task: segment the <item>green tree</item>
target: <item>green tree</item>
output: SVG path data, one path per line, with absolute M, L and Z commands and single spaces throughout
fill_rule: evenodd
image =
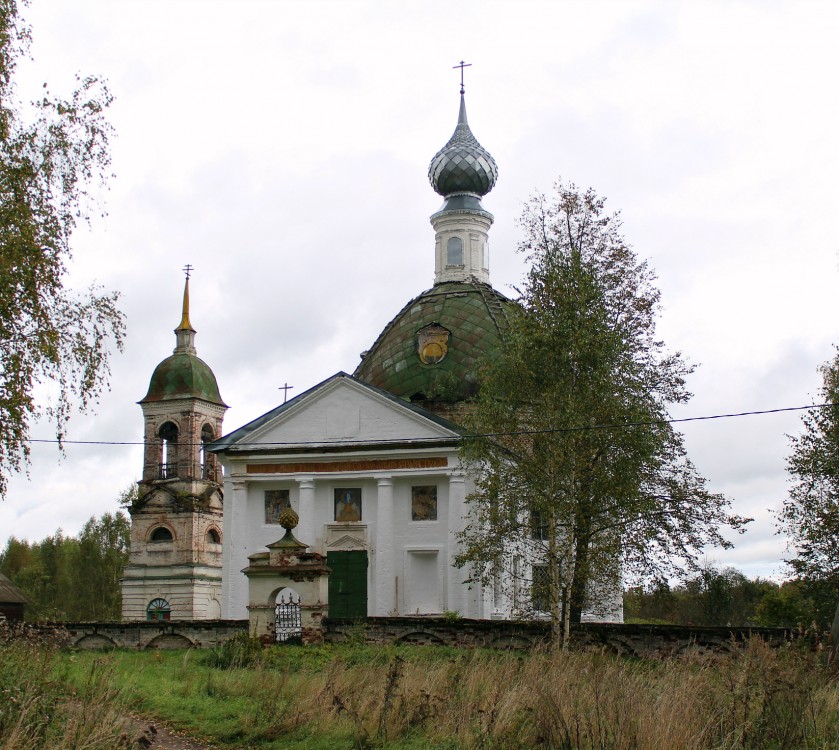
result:
M 59 443 L 63 439 L 71 412 L 92 406 L 107 383 L 110 342 L 123 349 L 124 319 L 117 306 L 118 295 L 92 288 L 81 295 L 64 288 L 71 251 L 71 237 L 79 219 L 88 220 L 93 203 L 89 189 L 103 185 L 110 171 L 109 140 L 111 128 L 104 116 L 112 97 L 102 82 L 94 77 L 79 78 L 77 89 L 67 99 L 51 95 L 46 86 L 33 104 L 34 116 L 27 121 L 15 93 L 14 74 L 19 59 L 27 53 L 31 30 L 21 21 L 17 0 L 0 0 L 0 499 L 4 496 L 9 474 L 25 467 L 29 456 L 28 437 L 32 421 L 43 414 L 54 422 Z M 52 383 L 52 395 L 45 407 L 36 402 L 36 389 L 43 383 Z
M 584 605 L 592 609 L 607 591 L 620 591 L 619 576 L 636 573 L 662 577 L 685 565 L 697 570 L 700 551 L 707 545 L 732 546 L 720 533 L 722 525 L 740 529 L 747 520 L 729 513 L 727 499 L 711 492 L 686 455 L 682 439 L 669 422 L 668 406 L 689 400 L 684 378 L 692 371 L 679 354 L 667 353 L 654 332 L 660 297 L 648 264 L 639 261 L 620 233 L 620 217 L 604 212 L 604 200 L 593 192 L 558 183 L 553 200 L 538 194 L 527 204 L 520 221 L 525 236 L 518 247 L 532 264 L 520 291 L 520 312 L 513 314 L 503 350 L 483 367 L 479 394 L 469 427 L 476 437 L 464 441 L 463 457 L 478 485 L 470 499 L 470 522 L 461 536 L 462 550 L 458 563 L 469 566 L 471 580 L 507 583 L 515 590 L 519 607 L 528 607 L 520 593 L 531 592 L 530 608 L 549 611 L 556 640 L 567 638 L 570 621 L 578 620 Z M 522 561 L 518 568 L 503 567 L 510 557 Z
M 6 548 L 0 556 L 0 568 L 31 600 L 25 611 L 27 619 L 38 620 L 50 619 L 59 620 L 71 617 L 76 600 L 75 595 L 76 580 L 73 574 L 74 560 L 78 552 L 78 541 L 64 535 L 60 528 L 56 533 L 36 543 L 21 542 L 13 538 L 8 541 Z
M 118 620 L 121 615 L 121 593 L 120 582 L 124 566 L 127 562 L 130 543 L 130 522 L 125 513 L 119 511 L 114 514 L 106 513 L 99 519 L 92 517 L 86 522 L 78 538 L 78 553 L 74 561 L 77 603 L 75 618 L 97 620 Z
M 78 537 L 66 537 L 60 529 L 39 542 L 31 543 L 10 538 L 0 554 L 0 571 L 9 577 L 31 600 L 25 611 L 27 620 L 100 620 L 119 619 L 121 612 L 121 592 L 120 581 L 130 545 L 130 522 L 125 512 L 104 513 L 99 519 L 92 517 L 87 521 Z
M 792 451 L 787 461 L 787 468 L 791 481 L 789 492 L 777 519 L 780 532 L 788 535 L 791 552 L 795 555 L 786 561 L 796 576 L 804 580 L 826 584 L 831 591 L 834 607 L 839 586 L 839 477 L 839 353 L 833 359 L 821 366 L 822 384 L 819 392 L 820 400 L 824 406 L 807 411 L 802 418 L 803 430 L 801 434 L 790 438 Z
M 756 624 L 769 627 L 786 627 L 807 626 L 814 620 L 819 619 L 817 613 L 813 611 L 812 604 L 806 596 L 801 582 L 793 580 L 786 582 L 767 591 L 756 607 Z M 821 623 L 822 628 L 827 623 Z

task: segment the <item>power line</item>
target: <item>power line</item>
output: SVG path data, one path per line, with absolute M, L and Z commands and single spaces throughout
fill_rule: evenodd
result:
M 659 420 L 632 422 L 617 424 L 588 425 L 534 430 L 522 430 L 506 432 L 464 434 L 459 438 L 466 439 L 523 435 L 567 433 L 596 430 L 613 430 L 681 423 L 736 418 L 825 408 L 838 405 L 829 403 L 739 412 Z M 345 440 L 290 442 L 240 442 L 239 446 L 257 447 L 261 446 L 382 444 L 405 443 L 408 439 L 391 438 L 386 440 Z M 146 445 L 148 441 L 98 441 L 39 439 L 28 439 L 29 443 L 72 445 L 125 446 Z M 409 439 L 411 443 L 420 444 L 425 442 L 436 443 L 442 439 L 438 437 Z M 185 443 L 176 441 L 179 446 L 197 446 L 205 443 Z

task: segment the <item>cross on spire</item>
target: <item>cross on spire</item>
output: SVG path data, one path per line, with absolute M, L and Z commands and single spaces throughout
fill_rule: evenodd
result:
M 460 85 L 460 92 L 461 96 L 465 92 L 464 85 L 464 68 L 472 65 L 471 63 L 467 64 L 462 59 L 458 65 L 453 66 L 453 69 L 460 69 L 461 78 Z
M 187 281 L 190 277 L 191 272 L 195 268 L 192 266 L 188 263 L 189 264 L 186 264 L 182 270 L 186 273 L 185 274 Z

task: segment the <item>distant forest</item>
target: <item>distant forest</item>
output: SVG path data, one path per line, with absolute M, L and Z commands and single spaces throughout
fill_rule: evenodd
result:
M 60 529 L 42 541 L 32 543 L 11 537 L 0 555 L 0 571 L 15 583 L 31 601 L 25 608 L 25 619 L 30 620 L 76 621 L 107 620 L 119 620 L 121 616 L 120 578 L 128 558 L 130 525 L 129 517 L 120 510 L 113 514 L 107 512 L 98 519 L 91 517 L 85 524 L 78 536 L 65 536 Z
M 89 519 L 78 536 L 66 536 L 59 530 L 41 541 L 32 543 L 11 537 L 0 555 L 0 571 L 13 581 L 31 600 L 24 613 L 28 620 L 119 620 L 121 615 L 120 579 L 128 557 L 130 538 L 130 519 L 123 511 Z M 836 605 L 836 595 L 832 587 L 813 581 L 791 580 L 781 584 L 760 578 L 748 579 L 737 568 L 709 566 L 678 584 L 661 582 L 628 589 L 624 595 L 625 621 L 653 624 L 810 627 L 813 622 L 822 629 L 830 626 Z
M 631 622 L 705 626 L 727 625 L 736 626 L 792 627 L 811 627 L 814 622 L 820 630 L 829 629 L 836 608 L 837 596 L 833 585 L 820 581 L 790 580 L 779 584 L 773 581 L 759 578 L 749 579 L 737 568 L 709 566 L 676 585 L 660 582 L 628 589 L 624 595 L 624 621 Z

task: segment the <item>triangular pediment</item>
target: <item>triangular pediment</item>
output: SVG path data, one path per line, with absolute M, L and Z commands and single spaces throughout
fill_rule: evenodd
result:
M 327 551 L 358 550 L 363 550 L 367 548 L 366 540 L 348 533 L 343 535 L 336 539 L 330 541 L 327 545 Z
M 340 373 L 218 441 L 214 450 L 232 449 L 238 452 L 242 451 L 337 445 L 360 445 L 374 443 L 397 443 L 457 439 L 459 435 L 454 425 L 408 403 L 395 398 L 343 373 Z

